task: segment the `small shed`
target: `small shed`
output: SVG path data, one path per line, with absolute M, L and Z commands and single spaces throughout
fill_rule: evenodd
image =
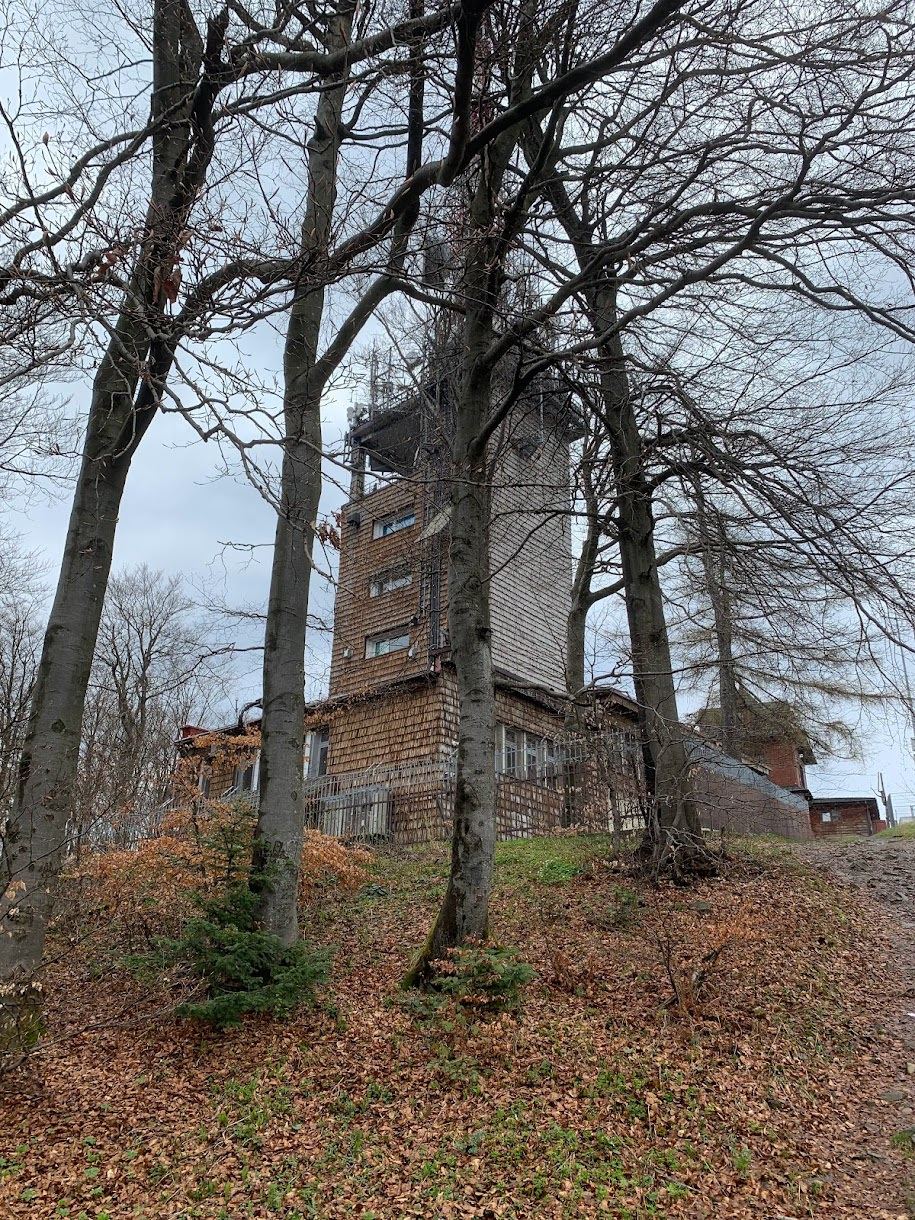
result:
M 811 829 L 815 837 L 826 837 L 839 834 L 845 835 L 868 836 L 886 828 L 886 823 L 881 819 L 877 798 L 868 796 L 855 797 L 817 797 L 810 800 L 810 813 Z

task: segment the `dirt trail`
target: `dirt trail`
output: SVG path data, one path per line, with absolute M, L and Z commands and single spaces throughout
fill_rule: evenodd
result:
M 915 926 L 915 836 L 904 838 L 875 837 L 868 839 L 846 837 L 812 842 L 798 848 L 798 854 L 811 865 L 827 869 L 862 889 L 879 902 L 892 908 L 905 926 Z
M 854 1063 L 857 1104 L 846 1116 L 847 1137 L 830 1148 L 834 1163 L 836 1199 L 865 1220 L 880 1217 L 907 1220 L 915 1218 L 915 983 L 915 836 L 908 838 L 839 839 L 799 845 L 795 850 L 800 860 L 862 891 L 868 897 L 877 930 L 884 933 L 888 968 L 886 1002 L 881 1011 L 874 1012 L 871 1031 L 858 1047 Z M 907 1149 L 900 1148 L 910 1130 L 914 1135 Z

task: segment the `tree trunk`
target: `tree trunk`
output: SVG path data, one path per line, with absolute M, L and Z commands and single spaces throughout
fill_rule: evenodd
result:
M 610 334 L 617 318 L 615 283 L 606 276 L 587 280 L 583 293 L 591 326 L 596 336 L 609 336 L 598 347 L 600 387 L 603 404 L 602 423 L 609 439 L 614 476 L 619 546 L 632 655 L 633 681 L 639 712 L 645 773 L 651 811 L 642 847 L 656 873 L 664 869 L 675 874 L 695 868 L 702 836 L 698 813 L 691 794 L 688 757 L 678 711 L 662 591 L 657 566 L 651 491 L 643 469 L 641 439 L 630 391 L 620 335 Z M 589 230 L 576 213 L 561 183 L 556 180 L 547 187 L 557 218 L 569 236 L 580 268 L 599 265 Z
M 165 298 L 162 281 L 176 266 L 176 246 L 212 150 L 209 104 L 195 114 L 195 88 L 202 60 L 201 40 L 184 0 L 157 0 L 154 19 L 152 116 L 171 115 L 154 132 L 151 198 L 143 229 L 146 237 L 133 270 L 120 315 L 94 381 L 83 458 L 75 492 L 58 585 L 47 628 L 21 761 L 16 802 L 5 833 L 0 890 L 0 976 L 3 986 L 2 1022 L 27 1038 L 38 999 L 33 977 L 40 963 L 73 802 L 85 697 L 111 563 L 119 508 L 131 460 L 156 411 L 164 382 L 174 357 L 176 341 L 151 338 L 155 328 L 161 332 Z M 198 157 L 188 173 L 191 143 L 196 143 Z
M 67 823 L 73 809 L 84 705 L 112 558 L 118 514 L 131 459 L 154 414 L 154 408 L 135 412 L 134 390 L 139 367 L 127 368 L 127 344 L 114 355 L 109 351 L 96 380 L 83 459 L 76 486 L 57 590 L 47 626 L 20 764 L 17 798 L 4 837 L 0 907 L 0 980 L 26 985 L 39 965 L 53 902 L 54 886 L 62 865 Z M 157 397 L 162 364 L 171 364 L 171 353 L 164 353 L 156 374 L 156 389 L 148 382 L 141 387 L 137 402 Z M 118 424 L 135 417 L 128 444 L 117 434 Z
M 736 676 L 733 653 L 733 630 L 730 597 L 726 582 L 726 540 L 720 516 L 717 522 L 717 539 L 713 540 L 708 511 L 701 483 L 698 479 L 694 482 L 699 530 L 699 540 L 707 592 L 712 606 L 718 677 L 720 724 L 720 746 L 727 754 L 737 757 L 740 747 L 740 728 Z
M 303 776 L 305 700 L 304 650 L 314 534 L 321 489 L 321 401 L 326 378 L 316 375 L 325 293 L 325 272 L 336 194 L 337 164 L 342 136 L 341 118 L 348 78 L 344 75 L 337 84 L 323 90 L 317 107 L 314 134 L 308 145 L 308 195 L 301 235 L 302 271 L 294 291 L 284 353 L 284 439 L 280 504 L 278 512 L 265 636 L 259 808 L 252 867 L 252 887 L 259 896 L 258 923 L 288 946 L 298 940 L 297 892 L 304 831 Z M 347 45 L 352 25 L 352 9 L 348 8 L 332 21 L 326 48 L 330 53 Z
M 614 471 L 617 508 L 618 540 L 632 653 L 633 677 L 642 733 L 644 759 L 651 809 L 644 847 L 651 856 L 655 868 L 677 872 L 691 869 L 701 834 L 698 813 L 690 791 L 689 766 L 682 726 L 679 718 L 663 596 L 657 567 L 651 490 L 644 472 L 641 442 L 620 339 L 616 336 L 603 343 L 599 352 L 601 389 Z M 587 294 L 592 323 L 597 334 L 606 334 L 615 321 L 615 293 L 611 284 L 592 287 Z
M 491 496 L 485 455 L 480 455 L 474 441 L 488 413 L 490 385 L 488 369 L 480 378 L 465 372 L 465 387 L 460 397 L 453 454 L 452 510 L 448 578 L 448 619 L 451 650 L 456 672 L 459 713 L 457 767 L 451 865 L 448 885 L 439 915 L 418 961 L 406 979 L 408 986 L 429 977 L 448 949 L 462 944 L 469 938 L 485 938 L 488 931 L 488 914 L 494 867 L 496 786 L 494 762 L 495 736 L 495 702 L 492 666 L 488 545 Z
M 594 482 L 595 466 L 594 439 L 588 435 L 580 465 L 581 490 L 586 514 L 586 531 L 575 568 L 571 594 L 571 607 L 567 621 L 565 657 L 566 681 L 570 702 L 567 724 L 571 727 L 580 722 L 578 698 L 585 686 L 585 661 L 587 617 L 593 603 L 592 584 L 599 551 L 601 528 L 599 501 Z
M 499 297 L 504 250 L 497 225 L 500 191 L 505 169 L 516 142 L 515 133 L 497 138 L 480 167 L 469 209 L 469 234 L 464 258 L 461 294 L 464 311 L 464 348 L 451 457 L 452 507 L 448 586 L 448 630 L 457 679 L 458 707 L 458 742 L 451 868 L 446 894 L 434 926 L 420 956 L 404 980 L 406 986 L 421 983 L 432 977 L 435 962 L 470 938 L 486 938 L 493 876 L 496 834 L 495 713 L 491 639 L 489 534 L 491 509 L 491 486 L 484 427 L 491 414 L 493 369 L 489 353 L 495 338 L 494 314 Z

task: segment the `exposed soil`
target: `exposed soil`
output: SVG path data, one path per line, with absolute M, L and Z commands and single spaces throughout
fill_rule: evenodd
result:
M 830 877 L 849 902 L 859 902 L 855 890 L 867 895 L 863 907 L 884 939 L 888 986 L 885 1002 L 872 1013 L 873 1028 L 863 1035 L 855 1064 L 856 1077 L 863 1087 L 860 1109 L 845 1107 L 848 1138 L 836 1160 L 836 1203 L 853 1208 L 858 1199 L 862 1217 L 867 1215 L 865 1199 L 882 1199 L 891 1209 L 895 1202 L 901 1217 L 915 1216 L 912 1165 L 900 1176 L 900 1165 L 891 1148 L 905 1147 L 907 1130 L 915 1142 L 915 836 L 858 838 L 844 837 L 805 844 L 794 850 L 800 860 Z M 870 1088 L 865 1087 L 871 1071 Z
M 876 836 L 866 839 L 847 836 L 818 840 L 798 848 L 797 855 L 811 866 L 828 870 L 866 892 L 870 897 L 887 906 L 905 923 L 909 920 L 915 921 L 915 835 L 895 838 Z

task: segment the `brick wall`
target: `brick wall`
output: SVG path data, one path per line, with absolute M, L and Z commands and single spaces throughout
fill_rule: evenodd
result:
M 345 505 L 342 515 L 340 564 L 329 692 L 332 697 L 353 693 L 428 669 L 435 655 L 447 647 L 448 479 L 429 465 Z M 564 658 L 565 628 L 570 603 L 572 570 L 569 516 L 569 442 L 543 431 L 538 413 L 514 414 L 510 427 L 493 447 L 490 547 L 493 664 L 531 682 L 561 692 L 565 687 Z M 410 647 L 381 657 L 366 656 L 366 643 L 375 635 L 400 629 L 409 637 Z M 373 523 L 407 508 L 414 511 L 415 525 L 387 537 L 375 538 Z M 370 596 L 371 581 L 390 573 L 410 573 L 410 586 Z
M 318 825 L 329 809 L 359 819 L 365 802 L 383 801 L 388 832 L 397 844 L 419 842 L 449 834 L 453 815 L 453 756 L 457 743 L 457 690 L 453 667 L 445 664 L 441 672 L 311 709 L 306 727 L 310 730 L 329 727 L 328 775 L 307 788 L 309 816 Z M 595 749 L 576 772 L 575 814 L 569 815 L 568 770 L 536 778 L 502 775 L 497 780 L 496 819 L 498 838 L 522 837 L 560 827 L 571 820 L 588 830 L 612 830 L 616 818 L 629 817 L 641 807 L 638 777 L 617 764 L 612 752 Z M 496 723 L 557 742 L 564 736 L 564 714 L 561 702 L 550 704 L 501 685 L 496 691 Z M 607 717 L 631 728 L 628 717 Z
M 442 698 L 437 684 L 431 677 L 397 684 L 382 691 L 367 692 L 364 696 L 354 696 L 337 705 L 329 704 L 310 713 L 306 721 L 306 731 L 329 727 L 328 771 L 335 773 L 364 770 L 377 765 L 398 764 L 418 759 L 441 757 L 444 749 Z
M 807 801 L 784 789 L 709 744 L 693 741 L 688 744 L 695 793 L 703 826 L 713 829 L 756 834 L 770 833 L 791 839 L 806 840 L 812 837 Z
M 798 748 L 791 741 L 769 741 L 762 744 L 760 754 L 768 769 L 768 777 L 773 783 L 786 788 L 806 788 L 806 782 L 803 769 L 800 761 Z

